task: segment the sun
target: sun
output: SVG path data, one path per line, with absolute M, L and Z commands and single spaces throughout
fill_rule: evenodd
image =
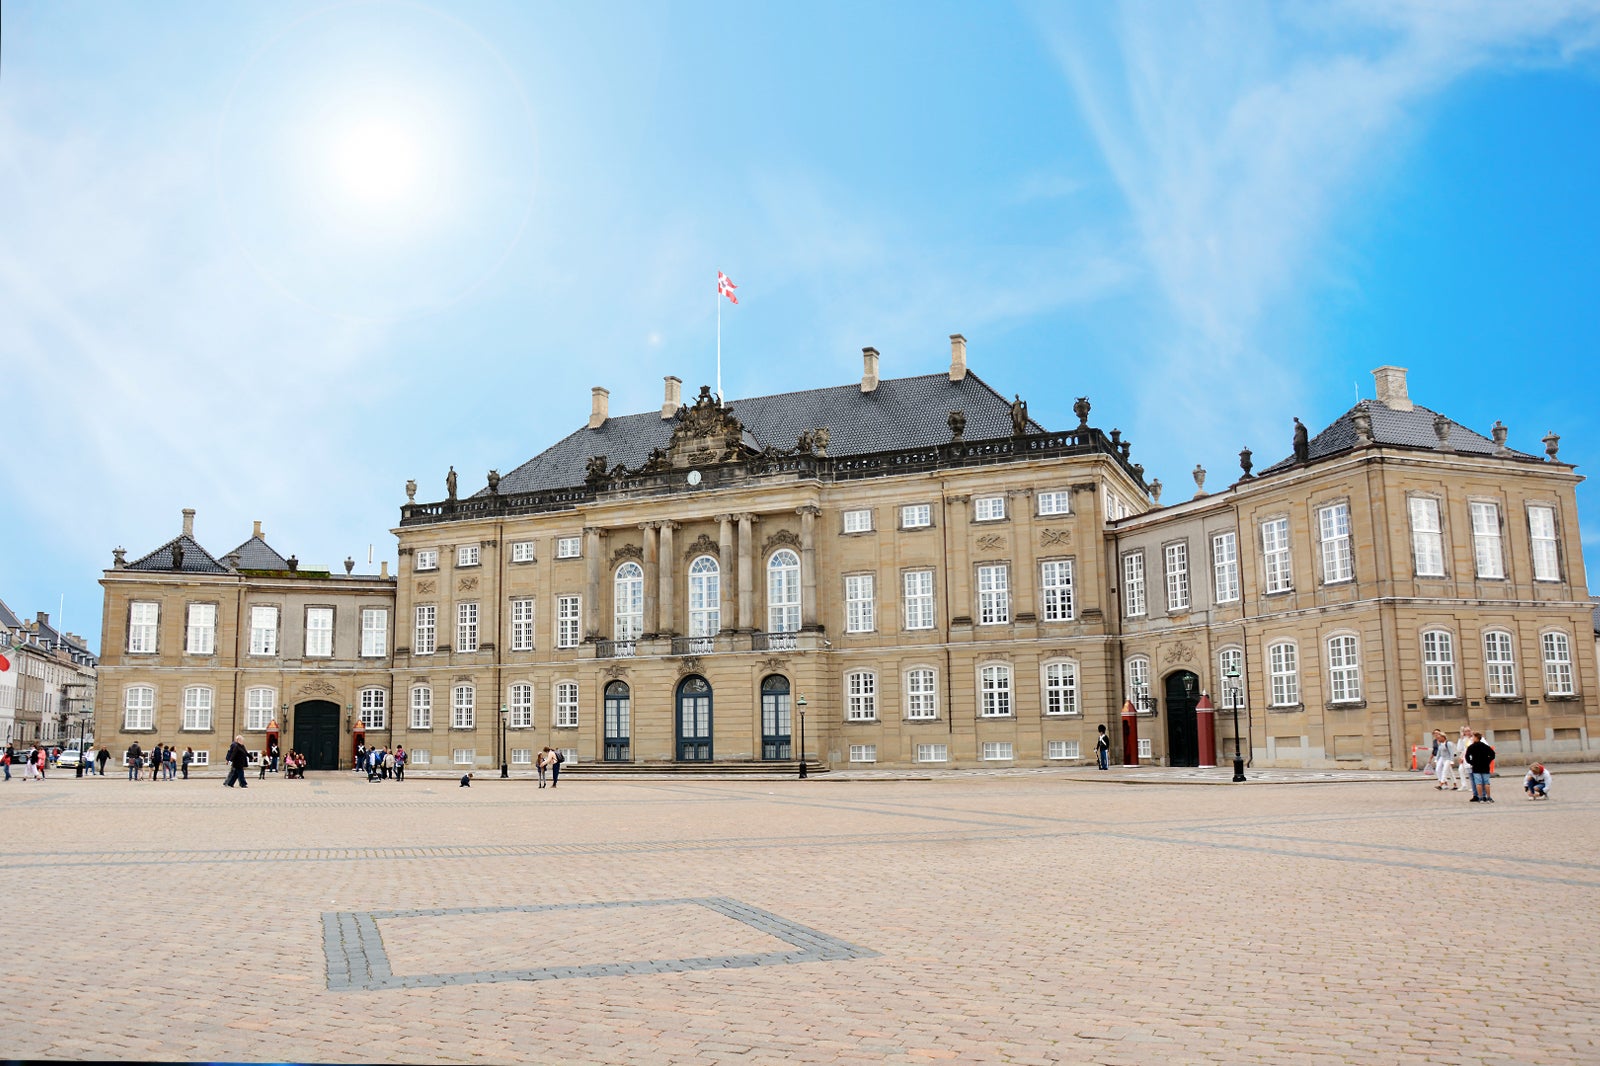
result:
M 333 131 L 328 162 L 334 184 L 347 204 L 369 211 L 384 213 L 416 206 L 425 193 L 425 134 L 417 125 L 392 116 L 361 116 L 342 123 Z

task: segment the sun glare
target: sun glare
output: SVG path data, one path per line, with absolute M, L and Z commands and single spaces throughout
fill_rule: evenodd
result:
M 350 123 L 336 133 L 329 160 L 333 178 L 346 200 L 353 205 L 380 212 L 415 206 L 423 191 L 423 150 L 419 131 L 403 122 L 387 118 L 364 118 Z

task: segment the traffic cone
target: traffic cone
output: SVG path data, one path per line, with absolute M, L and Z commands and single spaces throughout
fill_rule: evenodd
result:
M 1418 746 L 1413 745 L 1411 752 L 1411 761 L 1410 770 L 1414 772 L 1419 770 L 1417 759 Z

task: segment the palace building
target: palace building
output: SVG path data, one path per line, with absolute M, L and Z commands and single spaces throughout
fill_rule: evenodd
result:
M 865 348 L 859 383 L 724 402 L 703 387 L 689 404 L 668 376 L 661 409 L 612 417 L 606 389 L 594 389 L 589 423 L 465 497 L 451 468 L 444 500 L 417 503 L 411 482 L 397 528 L 399 573 L 365 577 L 303 570 L 255 537 L 218 560 L 185 533 L 134 563 L 108 569 L 97 735 L 115 744 L 161 739 L 222 754 L 235 732 L 309 751 L 313 766 L 347 765 L 357 742 L 406 747 L 417 767 L 526 768 L 547 744 L 581 765 L 853 768 L 1069 765 L 1092 759 L 1098 726 L 1109 727 L 1117 760 L 1203 766 L 1238 747 L 1255 765 L 1399 767 L 1431 727 L 1481 727 L 1502 752 L 1587 752 L 1597 711 L 1595 662 L 1571 465 L 1506 448 L 1502 427 L 1487 438 L 1409 401 L 1404 369 L 1380 368 L 1377 392 L 1314 436 L 1301 427 L 1291 456 L 1256 473 L 1244 454 L 1240 479 L 1209 495 L 1197 468 L 1194 498 L 1165 507 L 1118 432 L 1091 427 L 1089 401 L 1075 402 L 1076 426 L 1050 431 L 967 369 L 966 340 L 953 335 L 947 372 L 880 380 L 878 352 Z

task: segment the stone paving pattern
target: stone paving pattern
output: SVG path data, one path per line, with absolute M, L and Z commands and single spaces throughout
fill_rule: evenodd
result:
M 5 900 L 15 948 L 0 957 L 8 1058 L 405 1062 L 723 1063 L 1600 1063 L 1600 774 L 1559 773 L 1553 801 L 1523 800 L 1519 769 L 1496 780 L 1496 805 L 1473 804 L 1417 775 L 1272 776 L 1224 788 L 1228 770 L 950 774 L 906 779 L 568 779 L 558 791 L 481 778 L 468 790 L 442 778 L 373 785 L 341 773 L 226 790 L 216 777 L 157 784 L 65 777 L 0 785 L 10 860 Z M 375 987 L 357 978 L 364 958 L 419 987 Z

